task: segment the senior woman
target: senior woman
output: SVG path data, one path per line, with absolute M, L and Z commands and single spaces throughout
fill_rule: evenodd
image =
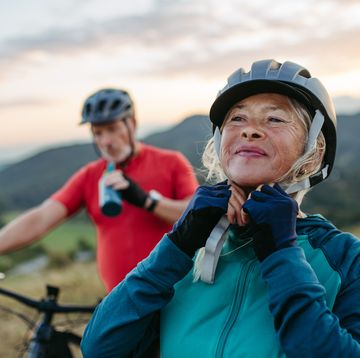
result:
M 105 357 L 150 356 L 148 349 L 156 339 L 160 340 L 161 357 L 360 357 L 360 241 L 350 234 L 341 232 L 320 215 L 306 215 L 299 208 L 304 195 L 312 186 L 320 182 L 330 174 L 334 162 L 336 142 L 336 118 L 331 99 L 322 84 L 303 67 L 291 62 L 278 63 L 272 60 L 256 61 L 249 72 L 240 69 L 230 76 L 227 84 L 219 93 L 209 113 L 214 127 L 214 138 L 209 142 L 204 154 L 204 162 L 209 169 L 209 176 L 217 179 L 220 184 L 199 187 L 184 214 L 148 257 L 137 266 L 100 304 L 86 329 L 82 343 L 84 357 Z M 226 234 L 220 233 L 214 242 L 215 246 L 222 242 L 219 237 L 226 238 L 220 253 L 205 249 L 220 223 L 226 221 Z

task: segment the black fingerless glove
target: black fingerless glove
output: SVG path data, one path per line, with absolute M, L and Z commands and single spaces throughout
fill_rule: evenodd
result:
M 124 177 L 129 183 L 129 184 L 128 188 L 119 191 L 123 199 L 135 206 L 142 208 L 144 208 L 145 203 L 148 197 L 148 193 L 143 190 L 138 184 L 128 177 L 129 176 L 124 175 Z

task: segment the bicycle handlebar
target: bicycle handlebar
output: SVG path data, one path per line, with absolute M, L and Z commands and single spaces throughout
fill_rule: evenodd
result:
M 46 300 L 42 299 L 38 300 L 35 300 L 31 298 L 11 291 L 0 287 L 0 294 L 14 299 L 22 303 L 27 306 L 37 309 L 39 312 L 50 313 L 85 313 L 91 313 L 95 310 L 96 306 L 89 306 L 67 305 L 60 305 L 56 303 L 57 297 L 57 290 L 55 294 L 50 293 L 49 290 L 53 289 L 58 290 L 56 287 L 47 286 L 48 289 L 48 295 Z

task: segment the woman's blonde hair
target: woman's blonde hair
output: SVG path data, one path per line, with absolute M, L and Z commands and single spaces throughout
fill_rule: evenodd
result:
M 305 153 L 305 145 L 307 141 L 312 117 L 304 105 L 292 98 L 288 98 L 289 103 L 293 110 L 295 115 L 299 121 L 306 133 L 306 137 L 304 143 L 303 155 L 294 163 L 287 173 L 277 180 L 277 183 L 287 185 L 300 182 L 318 172 L 321 167 L 322 162 L 326 147 L 325 137 L 321 131 L 314 146 L 311 151 Z M 220 160 L 215 150 L 214 141 L 212 137 L 208 142 L 203 153 L 202 160 L 204 166 L 207 170 L 207 174 L 206 179 L 211 182 L 218 182 L 226 179 L 226 176 L 221 166 Z M 304 196 L 310 189 L 303 189 L 293 195 L 300 206 Z M 220 130 L 221 131 L 228 118 L 228 116 L 231 110 L 229 110 L 227 115 Z

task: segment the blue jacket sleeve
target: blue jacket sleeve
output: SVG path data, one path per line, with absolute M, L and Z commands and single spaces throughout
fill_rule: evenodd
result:
M 332 312 L 327 308 L 325 298 L 325 290 L 318 280 L 313 270 L 305 258 L 303 251 L 300 247 L 292 247 L 275 252 L 261 263 L 262 275 L 268 286 L 270 310 L 274 317 L 275 327 L 279 337 L 281 345 L 287 357 L 360 357 L 360 346 L 359 342 L 360 330 L 360 312 L 359 308 L 360 290 L 360 280 L 355 281 L 337 297 L 337 312 Z
M 139 263 L 137 267 L 127 275 L 125 279 L 109 293 L 107 297 L 99 304 L 85 330 L 81 344 L 81 349 L 84 357 L 134 357 L 139 356 L 143 353 L 156 337 L 157 333 L 153 326 L 160 311 L 171 299 L 174 293 L 174 284 L 180 280 L 189 272 L 193 265 L 193 261 L 165 236 L 146 259 Z

